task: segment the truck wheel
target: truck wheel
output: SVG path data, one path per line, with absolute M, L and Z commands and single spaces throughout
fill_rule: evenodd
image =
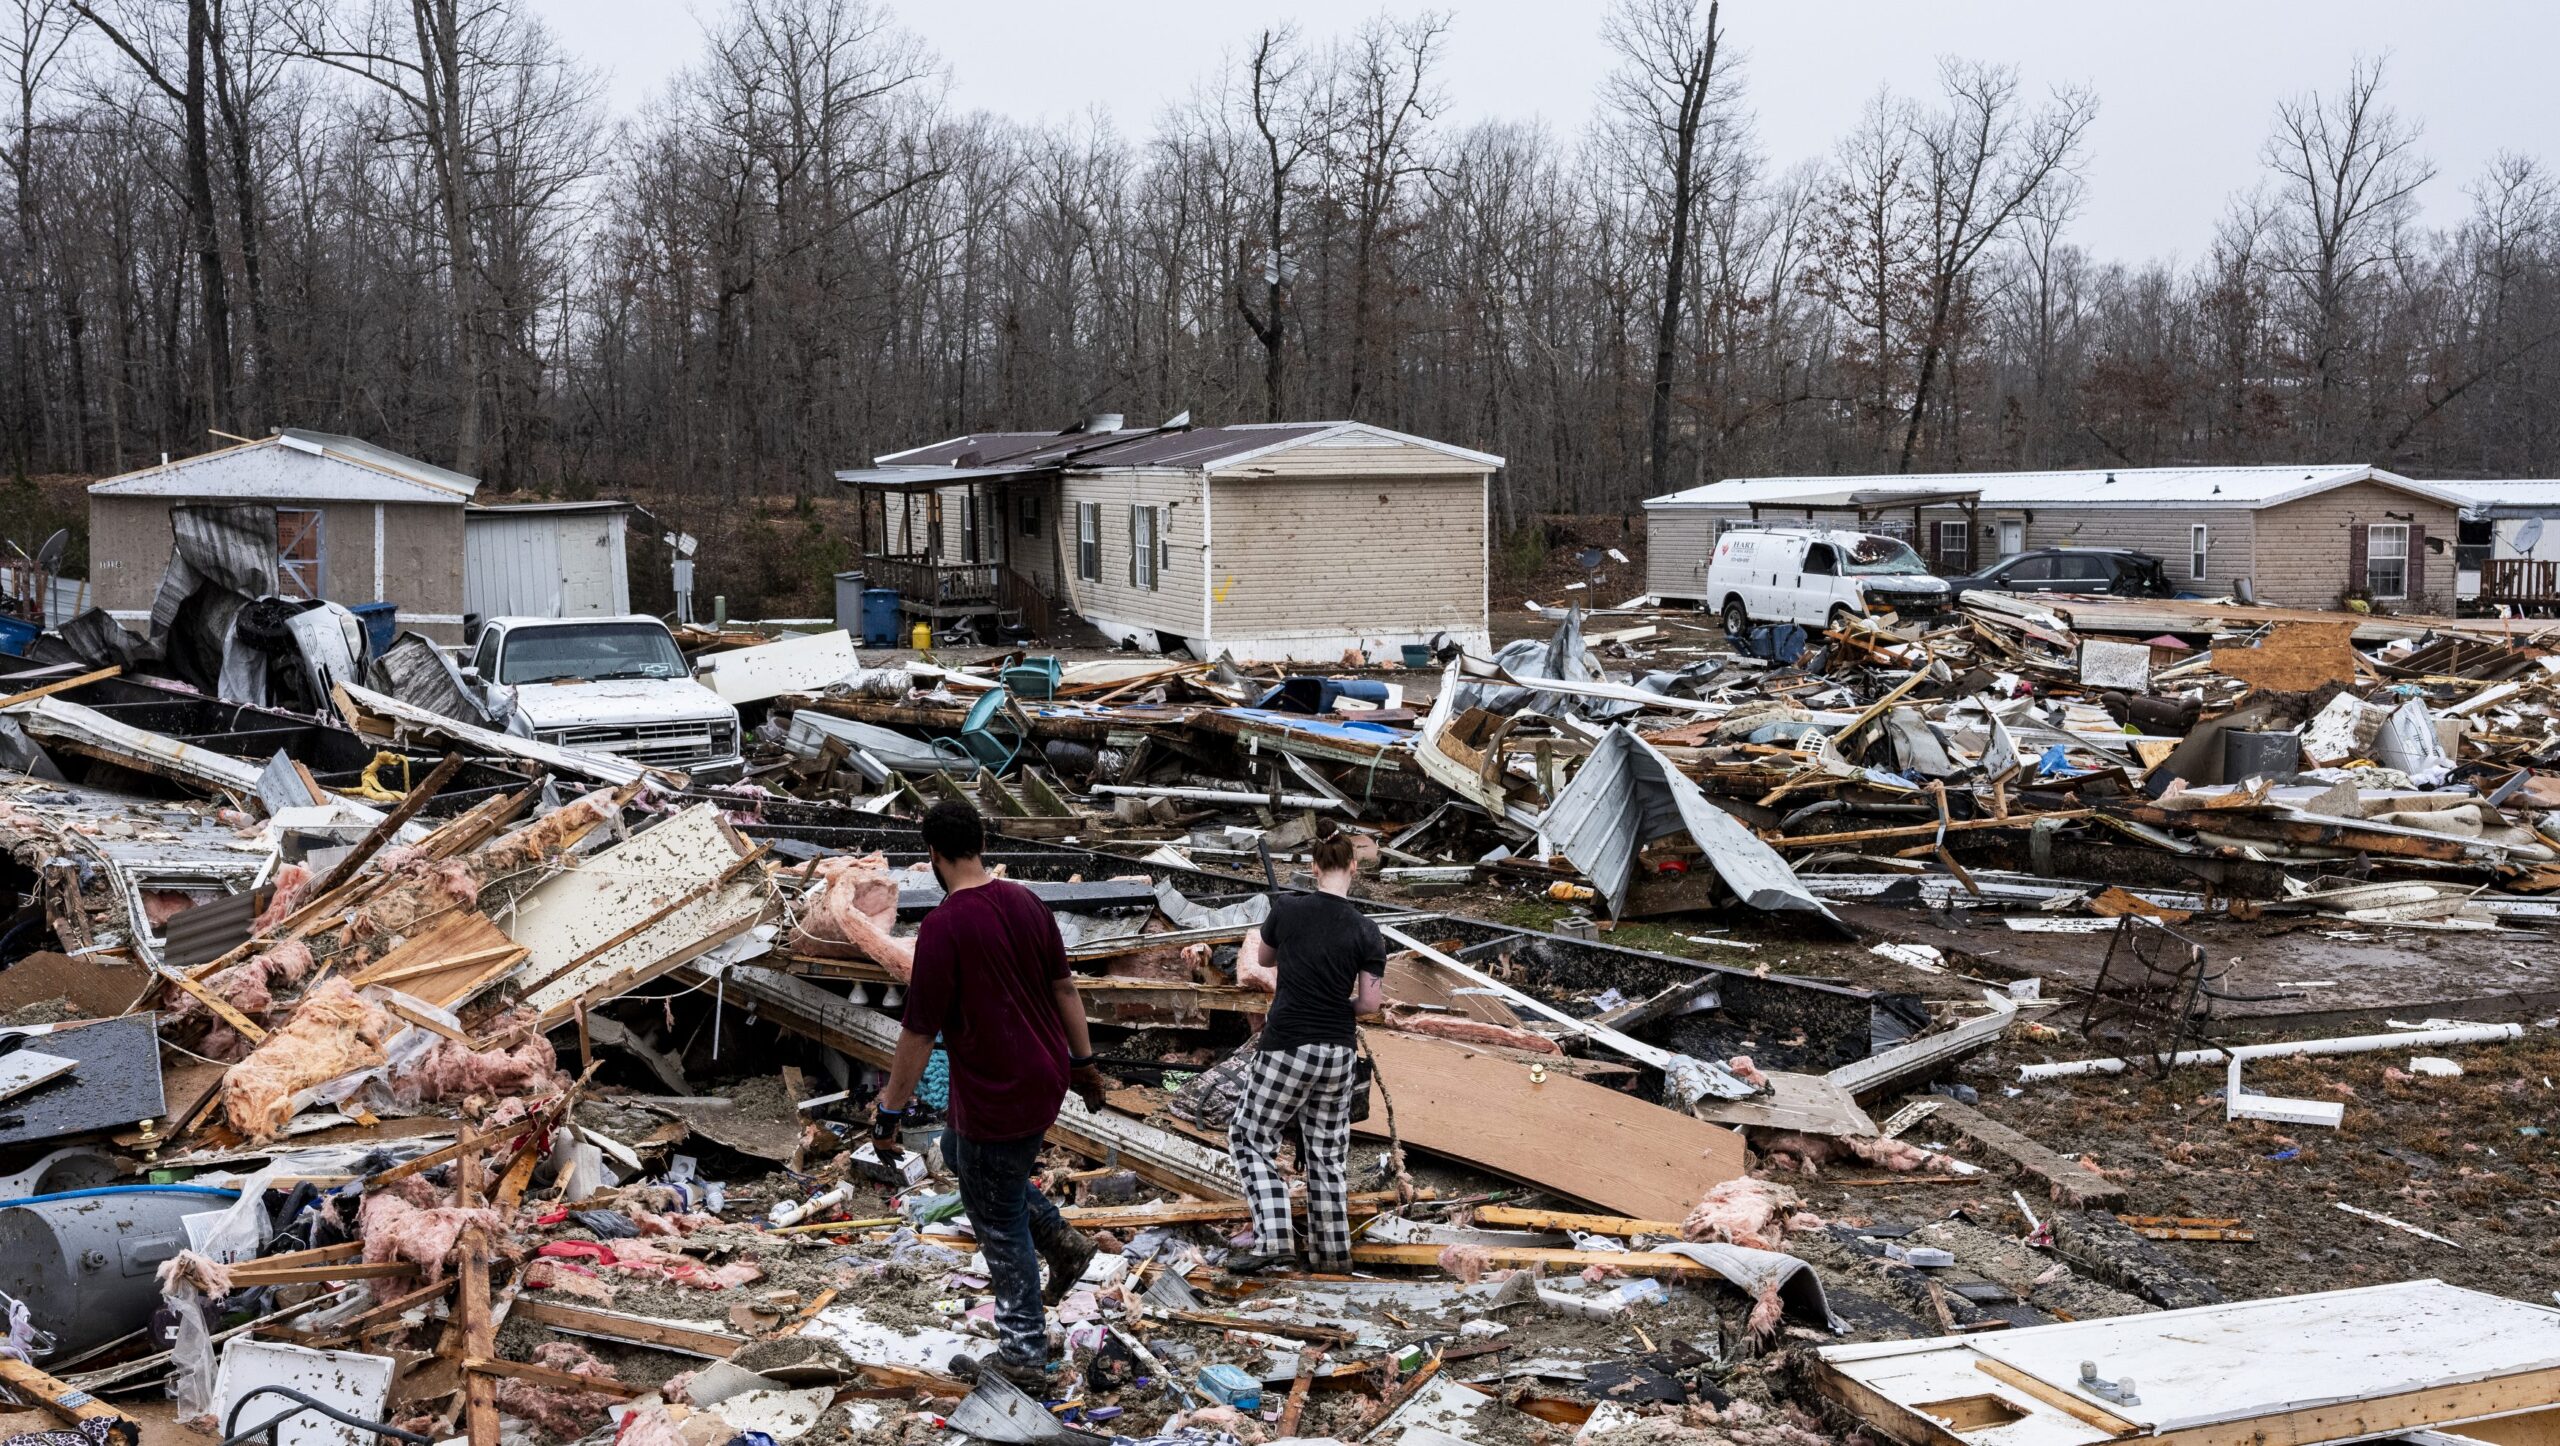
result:
M 1728 635 L 1737 636 L 1747 635 L 1751 626 L 1751 621 L 1743 601 L 1737 594 L 1729 597 L 1724 604 L 1722 614 L 1725 629 Z
M 1827 628 L 1831 631 L 1841 631 L 1847 629 L 1856 615 L 1844 604 L 1834 604 L 1828 613 Z

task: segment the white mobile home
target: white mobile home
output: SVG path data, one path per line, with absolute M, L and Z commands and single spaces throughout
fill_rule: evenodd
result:
M 1719 532 L 1750 523 L 1819 523 L 1901 536 L 1943 576 L 1969 575 L 2022 550 L 2079 546 L 2135 549 L 2159 557 L 2179 591 L 2204 596 L 2248 595 L 2269 604 L 2320 609 L 2351 595 L 2403 613 L 2452 612 L 2461 484 L 2420 483 L 2364 464 L 1731 479 L 1648 500 L 1648 592 L 1717 607 L 1722 600 L 1705 597 L 1706 564 Z
M 898 588 L 908 616 L 1076 614 L 1118 643 L 1236 659 L 1334 661 L 1354 647 L 1374 655 L 1442 637 L 1480 653 L 1488 647 L 1488 482 L 1502 458 L 1353 421 L 1127 429 L 1109 415 L 1063 433 L 978 433 L 888 455 L 837 476 L 861 491 L 864 568 L 870 586 Z

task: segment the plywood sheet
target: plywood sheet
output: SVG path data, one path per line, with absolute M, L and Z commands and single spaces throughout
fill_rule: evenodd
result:
M 1483 1022 L 1515 1028 L 1522 1027 L 1520 1015 L 1501 999 L 1474 987 L 1430 960 L 1410 953 L 1399 953 L 1389 957 L 1383 983 L 1386 998 L 1397 1003 L 1430 1006 L 1452 1010 Z
M 1392 1098 L 1398 1131 L 1406 1144 L 1539 1186 L 1612 1213 L 1651 1218 L 1683 1219 L 1711 1186 L 1746 1172 L 1745 1146 L 1737 1133 L 1550 1068 L 1536 1083 L 1527 1064 L 1457 1043 L 1373 1030 L 1364 1032 L 1384 1090 Z M 1369 1116 L 1354 1132 L 1379 1137 L 1386 1135 L 1386 1102 L 1373 1097 Z
M 2327 683 L 2351 684 L 2356 682 L 2358 655 L 2349 643 L 2359 623 L 2351 622 L 2284 622 L 2275 624 L 2258 647 L 2216 647 L 2211 655 L 2214 670 L 2263 690 L 2307 693 Z
M 482 984 L 522 961 L 527 952 L 480 912 L 464 910 L 449 915 L 379 957 L 350 982 L 358 986 L 379 983 L 427 1003 L 447 1008 L 470 995 Z
M 752 869 L 721 883 L 750 851 L 711 804 L 697 804 L 618 844 L 602 850 L 524 894 L 503 921 L 506 931 L 529 952 L 513 978 L 530 991 L 522 1001 L 556 1019 L 577 999 L 600 990 L 626 990 L 739 934 L 759 920 L 765 904 L 765 884 Z

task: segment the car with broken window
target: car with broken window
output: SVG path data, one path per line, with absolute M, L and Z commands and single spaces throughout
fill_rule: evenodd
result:
M 1948 580 L 1955 596 L 1974 590 L 2014 593 L 2058 593 L 2138 597 L 2169 597 L 2176 591 L 2160 558 L 2130 548 L 2067 547 L 2037 549 L 2014 554 L 1980 573 Z
M 1816 628 L 1836 628 L 1852 617 L 1891 613 L 1901 616 L 1928 616 L 1945 610 L 1951 592 L 1905 541 L 1882 534 L 1837 529 L 1736 527 L 1719 536 L 1707 570 L 1707 596 L 1721 611 L 1728 633 L 1740 635 L 1756 623 L 1794 623 Z
M 700 781 L 729 781 L 743 772 L 738 709 L 696 680 L 667 626 L 652 616 L 630 615 L 574 618 L 501 617 L 483 623 L 464 674 L 508 696 L 533 735 L 546 742 L 687 773 Z

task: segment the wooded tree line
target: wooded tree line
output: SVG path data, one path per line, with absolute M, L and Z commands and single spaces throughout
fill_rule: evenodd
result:
M 353 432 L 484 477 L 498 490 L 648 495 L 708 515 L 746 498 L 828 494 L 832 469 L 973 428 L 1051 428 L 1104 409 L 1151 421 L 1355 417 L 1506 455 L 1496 501 L 1507 525 L 1543 511 L 1618 512 L 1653 492 L 1729 475 L 2272 461 L 2372 462 L 2430 476 L 2560 476 L 2560 185 L 2536 157 L 2506 154 L 2469 183 L 2467 215 L 2422 227 L 2413 193 L 2431 174 L 2418 122 L 2394 109 L 2379 62 L 2272 106 L 2259 186 L 2231 202 L 2203 256 L 2178 263 L 2094 257 L 2072 239 L 2098 97 L 1986 59 L 1947 59 L 1928 94 L 1880 94 L 1820 162 L 1776 168 L 1751 118 L 1747 36 L 1688 0 L 1622 0 L 1604 23 L 1619 68 L 1579 133 L 1502 120 L 1455 124 L 1438 71 L 1450 18 L 1378 19 L 1347 35 L 1241 34 L 1184 102 L 1127 134 L 1098 119 L 1038 128 L 952 105 L 943 68 L 877 0 L 729 0 L 691 68 L 640 114 L 615 125 L 593 76 L 514 0 L 0 0 L 8 218 L 0 233 L 8 462 L 18 473 L 106 473 L 285 424 Z

